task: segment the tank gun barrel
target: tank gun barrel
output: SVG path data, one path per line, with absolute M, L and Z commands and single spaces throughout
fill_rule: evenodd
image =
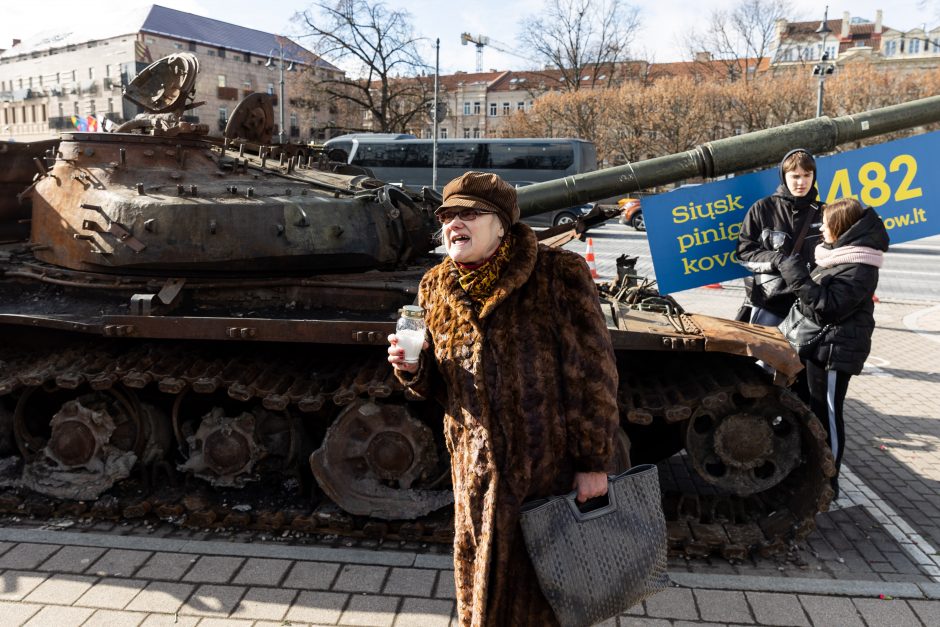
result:
M 518 201 L 523 217 L 650 188 L 699 176 L 709 178 L 777 163 L 793 147 L 802 147 L 814 153 L 826 153 L 843 144 L 940 121 L 940 95 L 909 102 L 836 118 L 820 117 L 705 143 L 687 151 L 528 186 L 518 190 Z

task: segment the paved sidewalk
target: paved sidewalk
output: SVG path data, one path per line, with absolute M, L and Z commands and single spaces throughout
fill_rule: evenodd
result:
M 669 569 L 677 585 L 606 625 L 683 626 L 687 625 L 940 626 L 940 452 L 940 386 L 940 304 L 882 302 L 876 308 L 877 328 L 871 360 L 864 373 L 851 381 L 847 403 L 847 442 L 844 496 L 834 509 L 817 517 L 818 530 L 790 555 L 774 559 L 753 558 L 737 564 L 718 559 L 670 560 Z M 26 521 L 9 521 L 0 528 L 0 624 L 66 627 L 73 625 L 170 625 L 211 627 L 229 625 L 306 625 L 443 626 L 453 624 L 454 599 L 450 556 L 401 550 L 297 546 L 290 538 L 256 537 L 250 542 L 183 530 L 161 537 L 149 527 L 95 525 L 86 531 L 42 529 Z M 742 297 L 741 290 L 730 287 L 719 290 L 697 289 L 676 296 L 688 310 L 724 316 L 734 313 Z

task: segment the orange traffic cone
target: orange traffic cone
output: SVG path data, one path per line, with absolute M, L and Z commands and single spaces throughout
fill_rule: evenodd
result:
M 723 289 L 723 286 L 719 283 L 713 283 L 711 284 L 707 284 L 703 286 L 703 287 L 711 289 Z
M 586 261 L 590 269 L 592 278 L 597 279 L 600 277 L 597 271 L 592 238 L 588 238 L 585 256 Z

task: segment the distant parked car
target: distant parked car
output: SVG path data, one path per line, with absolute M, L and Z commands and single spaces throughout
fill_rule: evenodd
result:
M 641 206 L 641 202 L 639 198 L 623 198 L 618 201 L 618 204 L 621 208 L 621 215 L 619 219 L 621 224 L 632 226 L 636 231 L 645 231 L 645 223 Z
M 574 223 L 578 219 L 592 211 L 597 203 L 591 202 L 582 205 L 560 209 L 528 217 L 523 219 L 524 222 L 533 226 L 555 226 Z M 517 188 L 531 184 L 531 182 L 518 182 L 514 184 Z

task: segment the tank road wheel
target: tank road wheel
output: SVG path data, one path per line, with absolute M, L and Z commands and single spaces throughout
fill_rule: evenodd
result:
M 329 428 L 322 444 L 310 457 L 312 472 L 327 495 L 343 509 L 353 514 L 388 519 L 413 519 L 453 503 L 452 490 L 431 490 L 414 487 L 433 482 L 440 474 L 437 451 L 432 432 L 427 426 L 412 416 L 407 406 L 396 404 L 378 404 L 369 400 L 357 400 L 345 409 Z
M 686 441 L 686 449 L 695 470 L 707 482 L 734 496 L 700 497 L 699 507 L 702 511 L 695 540 L 685 547 L 687 551 L 696 543 L 723 545 L 722 551 L 739 557 L 755 547 L 770 555 L 783 550 L 789 542 L 803 540 L 815 527 L 815 513 L 827 510 L 832 497 L 829 479 L 835 472 L 834 460 L 826 442 L 825 429 L 809 408 L 788 390 L 767 385 L 762 391 L 751 386 L 746 397 L 739 394 L 724 393 L 699 407 L 690 418 Z M 705 510 L 729 498 L 735 513 L 720 525 L 724 530 L 707 542 L 697 535 L 723 518 L 716 513 L 704 514 Z
M 160 429 L 166 422 L 152 406 L 140 404 L 134 395 L 117 389 L 78 393 L 72 390 L 55 390 L 48 392 L 41 388 L 31 388 L 20 397 L 14 413 L 14 437 L 24 459 L 22 481 L 25 486 L 42 494 L 60 498 L 83 500 L 94 499 L 119 481 L 128 477 L 137 460 L 151 461 L 163 455 L 168 446 L 169 434 Z
M 213 405 L 198 421 L 186 420 L 181 414 L 185 392 L 177 397 L 173 410 L 173 421 L 180 447 L 187 460 L 178 466 L 179 470 L 189 472 L 217 487 L 244 487 L 246 482 L 259 480 L 262 470 L 283 471 L 296 460 L 299 443 L 299 432 L 291 416 L 285 412 L 273 412 L 259 406 L 243 411 Z

